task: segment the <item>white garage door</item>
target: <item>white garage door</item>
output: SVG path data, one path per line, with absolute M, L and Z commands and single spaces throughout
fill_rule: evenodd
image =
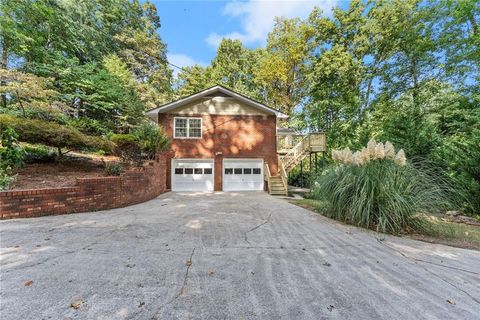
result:
M 214 191 L 214 176 L 213 172 L 214 168 L 214 161 L 211 159 L 172 159 L 172 191 Z
M 224 159 L 223 166 L 223 191 L 244 191 L 263 190 L 264 185 L 263 176 L 263 159 Z

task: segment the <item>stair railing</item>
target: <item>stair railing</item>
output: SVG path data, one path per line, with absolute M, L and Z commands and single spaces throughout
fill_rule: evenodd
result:
M 279 157 L 278 161 L 279 167 L 279 172 L 281 177 L 285 192 L 285 195 L 288 196 L 288 176 L 284 167 L 283 162 Z
M 291 166 L 295 164 L 296 160 L 302 156 L 305 151 L 309 146 L 310 139 L 309 135 L 307 135 L 294 146 L 287 154 L 280 158 L 281 162 L 282 162 L 284 167 L 288 170 Z
M 271 193 L 271 175 L 267 160 L 266 162 L 265 160 L 264 165 L 264 181 L 267 181 L 268 192 Z

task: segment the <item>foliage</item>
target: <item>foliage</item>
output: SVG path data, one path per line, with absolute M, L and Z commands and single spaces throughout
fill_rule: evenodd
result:
M 121 158 L 122 162 L 128 165 L 141 166 L 143 162 L 142 151 L 140 145 L 136 136 L 132 134 L 113 134 L 108 138 L 115 144 L 114 153 L 115 155 Z
M 162 129 L 152 122 L 145 122 L 133 129 L 131 134 L 113 134 L 108 138 L 116 145 L 115 148 L 114 153 L 121 158 L 124 163 L 140 166 L 145 158 L 150 160 L 154 159 L 157 153 L 168 149 L 169 141 Z
M 18 168 L 23 166 L 24 152 L 23 148 L 18 144 L 18 134 L 11 127 L 6 127 L 5 129 L 1 129 L 0 134 L 0 168 L 2 168 L 4 172 Z
M 118 176 L 121 174 L 122 168 L 120 164 L 116 162 L 106 162 L 105 165 L 105 172 L 107 176 Z
M 310 184 L 313 176 L 311 171 L 302 171 L 297 167 L 290 172 L 289 171 L 288 180 L 288 184 L 294 186 L 307 188 L 310 187 Z
M 16 176 L 11 175 L 11 173 L 9 169 L 4 169 L 0 167 L 0 191 L 3 190 L 7 190 L 12 182 L 14 181 L 15 177 Z
M 55 123 L 41 120 L 23 119 L 5 115 L 0 115 L 0 128 L 10 127 L 14 129 L 18 134 L 20 141 L 36 144 L 42 144 L 57 148 L 59 155 L 62 155 L 62 149 L 66 148 L 78 150 L 81 149 L 100 149 L 110 153 L 113 148 L 113 144 L 108 140 L 98 137 L 85 135 L 76 129 Z
M 362 166 L 347 165 L 331 168 L 318 177 L 314 187 L 315 198 L 328 200 L 330 204 L 327 214 L 336 219 L 364 227 L 374 227 L 383 232 L 398 233 L 411 228 L 416 229 L 422 227 L 421 222 L 416 214 L 420 212 L 429 212 L 447 207 L 445 193 L 442 188 L 438 186 L 437 178 L 431 176 L 409 164 L 405 166 L 399 166 L 390 161 L 374 161 Z
M 133 130 L 133 134 L 138 142 L 140 149 L 147 159 L 153 160 L 157 153 L 162 151 L 166 151 L 169 146 L 169 141 L 168 137 L 164 134 L 163 130 L 155 124 L 151 122 L 145 122 L 140 125 Z
M 211 75 L 211 67 L 205 67 L 197 65 L 189 66 L 182 68 L 182 70 L 178 75 L 176 95 L 179 97 L 187 96 L 203 90 L 207 88 L 215 85 L 212 80 Z
M 25 117 L 26 115 L 26 109 L 39 109 L 46 110 L 50 112 L 54 112 L 62 107 L 60 103 L 54 103 L 53 101 L 56 94 L 54 90 L 48 88 L 51 80 L 31 74 L 15 70 L 9 70 L 1 68 L 0 71 L 0 77 L 3 81 L 3 83 L 0 87 L 0 94 L 7 96 L 11 99 L 10 103 L 10 107 L 16 107 L 20 109 Z
M 20 167 L 23 167 L 24 150 L 20 147 L 17 141 L 18 136 L 16 132 L 9 127 L 3 128 L 5 127 L 0 126 L 0 190 L 8 189 L 9 185 L 14 181 L 15 177 L 13 174 L 13 170 Z
M 312 44 L 309 40 L 314 32 L 313 28 L 304 21 L 297 19 L 293 19 L 277 18 L 273 30 L 269 33 L 266 50 L 258 57 L 258 67 L 254 69 L 254 81 L 260 89 L 262 98 L 266 103 L 279 110 L 287 114 L 291 114 L 295 107 L 302 102 L 306 95 L 306 71 L 307 67 L 306 62 L 308 55 L 312 48 Z
M 172 72 L 168 67 L 166 59 L 166 47 L 157 32 L 160 22 L 155 6 L 148 2 L 124 0 L 106 1 L 91 0 L 81 1 L 25 1 L 5 0 L 0 3 L 0 69 L 0 92 L 2 109 L 23 109 L 23 116 L 27 116 L 27 109 L 40 108 L 55 111 L 52 117 L 65 116 L 71 119 L 71 126 L 95 123 L 95 127 L 81 126 L 86 133 L 125 132 L 142 121 L 144 110 L 164 102 L 171 97 Z
M 447 209 L 451 204 L 450 199 L 453 192 L 447 182 L 433 170 L 406 162 L 405 156 L 402 149 L 396 153 L 392 145 L 387 143 L 385 148 L 382 143 L 377 144 L 372 140 L 368 146 L 361 151 L 354 154 L 350 150 L 335 151 L 335 160 L 341 164 L 330 167 L 319 176 L 313 186 L 313 194 L 315 198 L 328 201 L 330 205 L 326 214 L 336 219 L 367 228 L 374 227 L 383 232 L 397 233 L 410 229 L 417 229 L 426 227 L 417 215 Z
M 57 156 L 55 151 L 43 145 L 24 145 L 23 147 L 25 151 L 25 162 L 28 163 L 46 163 L 55 161 Z
M 223 39 L 220 43 L 215 56 L 212 61 L 211 66 L 206 67 L 196 66 L 186 68 L 179 73 L 178 94 L 182 96 L 192 94 L 217 84 L 221 85 L 254 98 L 259 98 L 259 92 L 254 82 L 254 72 L 260 52 L 245 48 L 240 40 Z

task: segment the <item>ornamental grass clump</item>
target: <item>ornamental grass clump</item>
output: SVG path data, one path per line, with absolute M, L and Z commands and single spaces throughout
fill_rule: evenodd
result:
M 353 152 L 349 149 L 331 151 L 335 165 L 326 170 L 317 178 L 312 191 L 315 198 L 328 201 L 329 205 L 326 214 L 338 220 L 364 227 L 373 228 L 379 231 L 396 234 L 411 229 L 419 230 L 426 227 L 425 220 L 421 218 L 421 214 L 446 209 L 449 205 L 449 189 L 444 180 L 431 169 L 408 162 L 403 150 L 395 151 L 394 147 L 390 142 L 380 143 L 371 140 L 366 147 L 359 151 Z

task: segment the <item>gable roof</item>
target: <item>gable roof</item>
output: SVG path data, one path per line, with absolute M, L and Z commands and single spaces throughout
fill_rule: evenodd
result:
M 275 109 L 269 107 L 263 104 L 248 97 L 219 85 L 209 88 L 197 93 L 181 98 L 177 100 L 160 106 L 152 109 L 145 113 L 149 116 L 154 116 L 159 113 L 163 113 L 178 107 L 186 104 L 197 99 L 211 95 L 215 93 L 220 93 L 234 98 L 250 106 L 261 110 L 267 113 L 276 115 L 276 117 L 283 119 L 289 118 L 287 115 Z

